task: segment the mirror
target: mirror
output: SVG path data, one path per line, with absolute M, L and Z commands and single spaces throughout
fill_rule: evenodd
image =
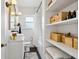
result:
M 14 31 L 16 31 L 17 24 L 19 23 L 19 19 L 18 19 L 21 14 L 21 12 L 17 13 L 16 10 L 16 4 L 14 4 L 10 1 L 11 2 L 6 2 L 6 7 L 8 7 L 9 15 L 9 20 L 8 18 L 9 24 L 8 23 L 9 27 L 9 30 Z

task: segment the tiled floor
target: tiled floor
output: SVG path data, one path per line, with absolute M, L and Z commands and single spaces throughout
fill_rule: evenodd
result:
M 37 53 L 36 52 L 32 52 L 30 53 L 26 53 L 26 55 L 25 59 L 38 59 Z

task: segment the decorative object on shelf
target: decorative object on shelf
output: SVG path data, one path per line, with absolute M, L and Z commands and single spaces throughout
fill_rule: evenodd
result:
M 67 17 L 67 19 L 69 19 L 73 18 L 72 13 L 70 10 Z
M 66 45 L 73 48 L 78 49 L 78 39 L 79 38 L 72 36 L 70 32 L 65 34 L 64 33 L 52 32 L 50 34 L 50 39 L 55 41 L 58 42 L 64 43 Z
M 55 18 L 55 22 L 59 22 L 60 20 L 59 15 L 58 14 L 54 16 Z
M 66 35 L 64 36 L 71 37 L 71 33 L 70 32 L 66 34 L 64 34 Z
M 71 15 L 70 11 L 69 13 L 65 11 L 62 11 L 57 14 L 58 15 L 52 16 L 50 18 L 50 23 L 61 22 L 59 21 L 67 20 L 67 16 L 69 18 L 71 18 L 70 14 Z
M 61 21 L 68 19 L 67 18 L 68 12 L 64 11 L 62 11 L 58 13 L 60 20 Z
M 65 43 L 66 36 L 67 37 L 71 37 L 71 33 L 70 32 L 66 34 L 63 33 L 62 38 L 62 43 L 66 44 Z
M 73 40 L 72 37 L 65 37 L 65 44 L 70 47 L 72 47 L 72 43 L 73 45 L 72 40 Z
M 16 40 L 17 34 L 16 32 L 12 32 L 11 36 L 10 34 L 10 39 L 12 40 Z
M 73 45 L 73 37 L 72 37 L 70 32 L 66 34 L 65 35 L 65 44 L 70 47 L 74 46 Z
M 15 34 L 17 33 L 13 33 L 12 36 L 13 36 L 13 40 L 15 40 L 17 35 Z
M 65 43 L 65 34 L 63 34 L 62 37 L 62 43 L 66 44 Z
M 56 20 L 55 19 L 54 20 L 52 15 L 50 18 L 50 23 L 52 23 Z
M 21 24 L 19 22 L 17 25 L 19 28 L 18 33 L 21 34 Z
M 60 21 L 59 16 L 57 15 L 50 17 L 50 23 L 54 23 Z
M 78 49 L 78 39 L 79 38 L 75 37 L 73 39 L 73 48 Z
M 56 42 L 61 42 L 62 36 L 62 34 L 61 33 L 53 32 L 50 34 L 50 38 L 53 40 L 58 41 Z
M 76 11 L 74 9 L 72 16 L 73 14 L 73 18 L 77 17 L 76 16 Z
M 58 15 L 52 16 L 50 18 L 50 24 L 53 23 L 59 22 L 62 21 L 69 19 L 70 21 L 71 18 L 75 18 L 76 16 L 76 12 L 74 11 L 75 12 L 68 11 L 70 12 L 62 11 L 57 14 Z
M 71 35 L 70 31 L 69 33 L 65 34 L 63 38 L 61 39 L 64 40 L 65 38 L 64 44 L 66 44 L 66 45 L 76 49 L 78 49 L 78 38 Z

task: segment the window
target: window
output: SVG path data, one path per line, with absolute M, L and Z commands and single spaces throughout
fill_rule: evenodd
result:
M 33 17 L 26 17 L 26 21 L 25 22 L 26 28 L 28 28 L 32 29 L 33 27 L 34 22 L 33 21 Z

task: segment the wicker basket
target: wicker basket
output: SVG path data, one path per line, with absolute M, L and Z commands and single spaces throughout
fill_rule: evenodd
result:
M 73 48 L 78 49 L 78 38 L 76 36 L 73 40 Z
M 60 12 L 58 13 L 59 17 L 59 21 L 66 20 L 67 16 L 68 16 L 68 12 Z
M 59 42 L 61 42 L 62 36 L 62 34 L 60 33 L 56 33 L 55 32 L 51 33 L 51 36 L 50 36 L 52 40 Z
M 65 37 L 65 43 L 67 46 L 72 47 L 72 46 L 73 42 L 72 44 L 73 40 L 72 37 Z

